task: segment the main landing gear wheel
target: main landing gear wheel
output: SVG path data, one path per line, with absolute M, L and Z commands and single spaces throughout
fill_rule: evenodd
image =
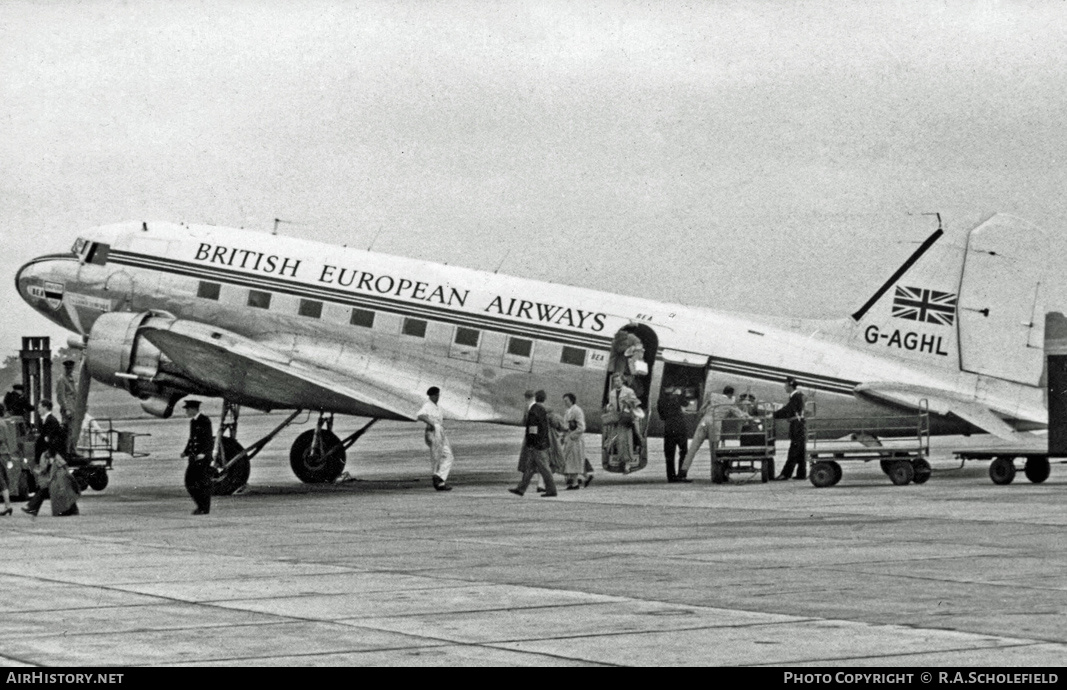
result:
M 1024 473 L 1027 479 L 1033 483 L 1042 483 L 1049 477 L 1050 471 L 1050 461 L 1046 458 L 1032 457 L 1027 459 L 1024 468 Z
M 1003 485 L 1010 484 L 1014 479 L 1016 472 L 1014 464 L 1014 458 L 1005 456 L 999 456 L 993 460 L 989 468 L 989 475 L 994 484 Z
M 304 483 L 332 483 L 342 472 L 346 463 L 345 449 L 339 448 L 342 444 L 339 438 L 329 430 L 323 429 L 319 431 L 321 444 L 318 449 L 313 448 L 315 432 L 312 428 L 299 435 L 293 444 L 290 454 L 290 464 L 295 475 Z M 327 453 L 337 447 L 336 451 L 326 459 Z
M 911 462 L 904 460 L 892 461 L 889 473 L 889 477 L 894 485 L 906 485 L 914 479 L 914 469 Z
M 233 494 L 236 490 L 247 483 L 250 473 L 250 460 L 246 457 L 228 467 L 225 472 L 217 472 L 212 476 L 211 487 L 212 494 L 217 496 Z M 223 458 L 218 459 L 218 464 L 224 465 L 243 450 L 243 446 L 233 438 L 223 437 L 221 441 Z
M 914 471 L 913 482 L 916 484 L 923 484 L 929 479 L 932 474 L 932 468 L 928 461 L 920 458 L 912 462 L 912 466 Z
M 822 488 L 832 486 L 837 475 L 832 467 L 830 462 L 817 462 L 811 466 L 809 473 L 809 479 L 814 486 Z

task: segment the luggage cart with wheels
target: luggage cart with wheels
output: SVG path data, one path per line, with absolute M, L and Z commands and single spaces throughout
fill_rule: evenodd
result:
M 82 491 L 89 487 L 98 492 L 104 490 L 108 484 L 108 471 L 112 468 L 113 458 L 116 453 L 128 455 L 133 458 L 148 457 L 149 453 L 138 453 L 135 449 L 135 438 L 150 435 L 114 430 L 111 419 L 93 420 L 92 425 L 84 429 L 75 446 L 75 452 L 67 463 L 73 477 Z
M 725 425 L 738 425 L 737 430 L 722 430 L 719 444 L 713 444 L 711 450 L 711 481 L 718 484 L 726 483 L 731 475 L 738 474 L 759 475 L 761 482 L 766 483 L 774 477 L 775 439 L 774 419 L 770 414 L 754 416 L 749 419 L 726 419 L 721 422 Z
M 809 479 L 814 486 L 821 488 L 836 485 L 842 478 L 841 462 L 847 460 L 878 461 L 882 470 L 894 485 L 923 484 L 931 477 L 932 469 L 928 460 L 930 453 L 930 428 L 928 402 L 922 398 L 917 414 L 871 418 L 821 418 L 818 424 L 808 424 L 807 454 L 809 465 Z M 874 432 L 890 438 L 881 439 Z

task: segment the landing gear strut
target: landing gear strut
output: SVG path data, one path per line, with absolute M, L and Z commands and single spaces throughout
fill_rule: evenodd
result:
M 214 470 L 211 482 L 212 495 L 229 495 L 246 484 L 250 473 L 250 458 L 236 438 L 240 407 L 224 401 L 222 415 L 216 435 L 212 466 Z
M 374 418 L 353 434 L 342 440 L 332 432 L 333 415 L 320 412 L 316 427 L 299 435 L 291 447 L 290 456 L 291 467 L 298 478 L 305 483 L 331 483 L 343 472 L 346 461 L 345 451 L 369 429 L 378 419 Z M 224 401 L 222 417 L 216 437 L 213 467 L 215 472 L 212 482 L 213 495 L 229 495 L 246 484 L 250 473 L 250 460 L 297 417 L 303 410 L 295 410 L 271 432 L 245 449 L 235 440 L 239 416 L 239 406 Z

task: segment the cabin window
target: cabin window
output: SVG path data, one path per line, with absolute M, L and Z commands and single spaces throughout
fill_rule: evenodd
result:
M 561 363 L 578 366 L 584 366 L 586 354 L 586 350 L 582 348 L 577 348 L 565 346 L 562 348 Z
M 527 358 L 531 356 L 533 343 L 532 340 L 517 338 L 509 338 L 508 342 L 507 351 L 508 354 Z
M 480 330 L 461 327 L 457 327 L 454 340 L 455 344 L 471 347 L 478 347 L 480 336 Z
M 322 316 L 323 302 L 314 300 L 301 299 L 298 308 L 298 315 L 318 319 Z
M 197 295 L 197 297 L 213 300 L 220 300 L 220 284 L 206 281 L 199 281 Z
M 425 320 L 405 318 L 402 327 L 402 334 L 417 337 L 424 338 L 426 333 L 427 323 Z
M 361 309 L 357 308 L 353 308 L 351 313 L 350 324 L 372 329 L 375 319 L 375 312 L 370 310 Z
M 264 309 L 269 309 L 271 301 L 272 293 L 250 289 L 247 304 L 247 306 Z

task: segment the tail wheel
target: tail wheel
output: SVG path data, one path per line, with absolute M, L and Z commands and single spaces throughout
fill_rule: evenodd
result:
M 299 435 L 291 447 L 290 462 L 294 474 L 304 483 L 331 483 L 340 475 L 346 465 L 346 454 L 338 437 L 326 429 L 319 431 L 321 443 L 319 448 L 314 448 L 315 430 L 308 430 Z M 335 452 L 326 457 L 329 452 L 336 448 Z
M 230 495 L 247 483 L 250 473 L 250 460 L 246 457 L 230 466 L 225 472 L 216 472 L 212 477 L 211 491 L 213 495 Z M 217 459 L 217 464 L 224 465 L 243 450 L 243 446 L 233 438 L 222 437 L 222 458 Z
M 836 475 L 829 462 L 817 462 L 810 468 L 809 479 L 813 485 L 820 488 L 832 486 Z
M 917 484 L 923 484 L 929 479 L 932 474 L 932 469 L 928 461 L 920 458 L 912 462 L 914 473 L 913 482 Z
M 1026 460 L 1024 468 L 1024 473 L 1027 479 L 1033 483 L 1042 483 L 1049 477 L 1050 471 L 1050 461 L 1046 458 L 1032 457 Z
M 889 477 L 894 485 L 905 485 L 911 482 L 914 478 L 914 469 L 911 462 L 904 460 L 899 460 L 893 462 L 889 472 Z
M 996 484 L 1001 485 L 1010 484 L 1014 479 L 1016 472 L 1014 464 L 1014 458 L 1005 456 L 1001 456 L 994 459 L 989 468 L 990 479 Z

